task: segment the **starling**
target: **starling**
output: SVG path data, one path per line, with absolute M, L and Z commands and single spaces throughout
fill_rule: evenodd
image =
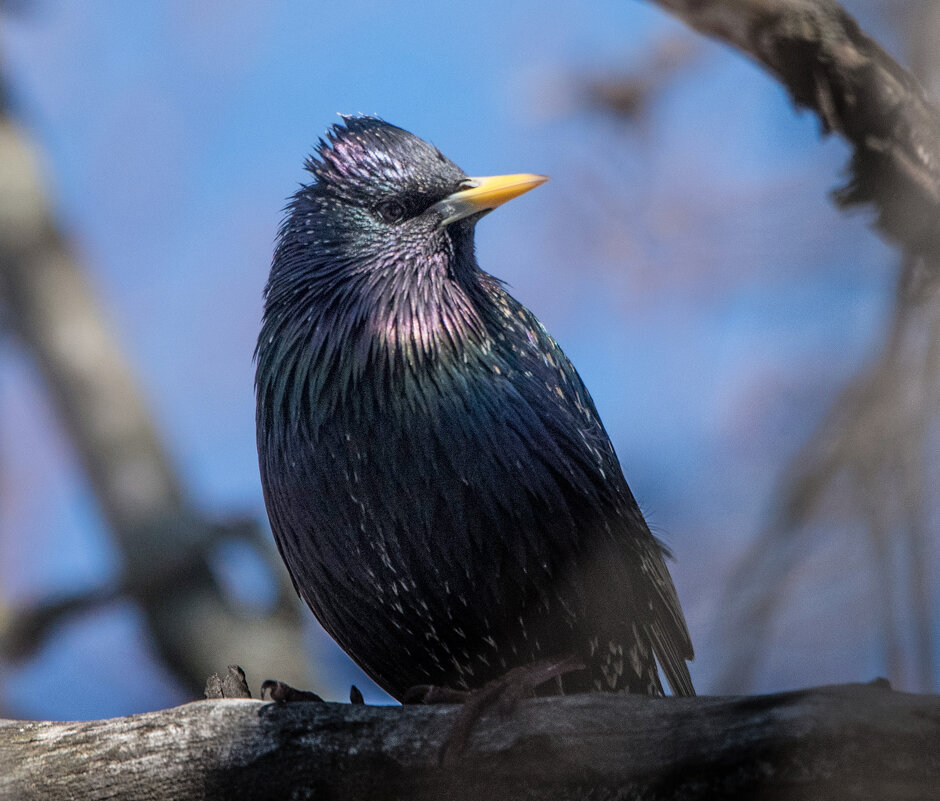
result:
M 417 684 L 470 691 L 530 662 L 572 655 L 583 668 L 563 674 L 542 690 L 547 694 L 602 690 L 662 695 L 658 664 L 676 695 L 694 694 L 686 663 L 694 652 L 666 562 L 667 550 L 651 533 L 622 474 L 615 452 L 581 377 L 536 317 L 476 264 L 474 226 L 488 211 L 548 180 L 535 174 L 471 178 L 433 146 L 402 129 L 373 117 L 346 117 L 328 133 L 306 165 L 313 178 L 292 197 L 282 224 L 265 293 L 263 324 L 256 351 L 257 441 L 264 496 L 274 536 L 297 590 L 333 639 L 386 691 L 401 701 Z

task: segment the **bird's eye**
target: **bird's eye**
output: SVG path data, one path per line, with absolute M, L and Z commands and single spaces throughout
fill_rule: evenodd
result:
M 385 223 L 390 224 L 401 222 L 406 216 L 406 209 L 403 203 L 397 200 L 389 200 L 378 204 L 375 208 L 375 212 Z

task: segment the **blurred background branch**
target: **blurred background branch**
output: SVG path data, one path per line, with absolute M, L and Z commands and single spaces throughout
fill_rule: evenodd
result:
M 815 553 L 811 524 L 827 515 L 824 499 L 839 495 L 844 515 L 856 519 L 859 533 L 867 532 L 876 578 L 872 602 L 880 628 L 887 667 L 891 680 L 926 692 L 936 689 L 936 584 L 930 566 L 930 480 L 940 389 L 940 226 L 940 113 L 928 100 L 921 84 L 863 32 L 839 4 L 830 0 L 655 0 L 695 28 L 725 41 L 748 53 L 782 82 L 796 103 L 817 113 L 824 131 L 842 134 L 854 147 L 850 183 L 835 196 L 844 205 L 872 204 L 877 212 L 877 226 L 903 250 L 893 319 L 880 355 L 851 380 L 797 456 L 784 471 L 767 524 L 750 545 L 724 589 L 722 642 L 727 650 L 719 692 L 739 692 L 752 687 L 760 659 L 766 654 L 775 615 L 784 604 L 793 572 Z M 930 85 L 940 70 L 936 43 L 940 30 L 936 3 L 909 4 L 912 61 L 921 79 Z M 914 647 L 904 649 L 905 629 L 909 630 Z
M 798 105 L 815 111 L 826 133 L 839 133 L 854 147 L 850 182 L 837 196 L 846 205 L 872 204 L 877 211 L 879 228 L 905 249 L 922 256 L 938 253 L 940 234 L 935 223 L 940 213 L 940 113 L 928 100 L 921 84 L 860 28 L 855 20 L 834 0 L 653 0 L 699 31 L 725 41 L 742 50 L 777 77 Z M 921 4 L 928 22 L 936 17 L 929 4 Z
M 193 507 L 163 448 L 135 380 L 84 273 L 74 259 L 48 208 L 35 149 L 4 106 L 0 111 L 0 292 L 8 327 L 39 368 L 120 551 L 123 564 L 120 580 L 110 588 L 97 588 L 77 596 L 51 599 L 32 609 L 5 609 L 0 644 L 6 657 L 24 657 L 40 646 L 45 635 L 68 616 L 125 598 L 135 601 L 143 611 L 159 654 L 194 698 L 200 696 L 206 677 L 228 656 L 255 664 L 264 674 L 293 675 L 295 682 L 310 683 L 304 663 L 299 614 L 291 586 L 260 525 L 252 520 L 211 521 Z M 210 552 L 218 543 L 234 539 L 248 542 L 268 563 L 281 582 L 276 608 L 269 614 L 253 614 L 226 596 L 210 570 Z

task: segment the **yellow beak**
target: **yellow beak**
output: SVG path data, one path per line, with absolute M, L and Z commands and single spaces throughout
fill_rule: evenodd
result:
M 547 176 L 528 174 L 512 174 L 508 175 L 469 178 L 467 183 L 468 187 L 450 195 L 438 203 L 433 207 L 443 216 L 439 227 L 444 227 L 456 221 L 480 212 L 488 211 L 550 180 Z

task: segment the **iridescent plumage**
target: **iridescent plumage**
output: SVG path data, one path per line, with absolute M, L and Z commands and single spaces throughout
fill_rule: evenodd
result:
M 257 350 L 257 433 L 262 482 L 274 536 L 299 592 L 331 635 L 381 686 L 397 698 L 419 683 L 469 689 L 540 657 L 573 652 L 589 669 L 563 676 L 556 690 L 571 692 L 599 689 L 661 694 L 657 660 L 676 694 L 693 694 L 686 663 L 693 650 L 664 556 L 637 507 L 591 398 L 571 364 L 537 319 L 476 264 L 472 233 L 480 214 L 442 226 L 434 205 L 466 186 L 467 176 L 433 146 L 374 117 L 356 117 L 336 126 L 308 165 L 314 180 L 295 194 L 281 231 L 265 296 L 264 320 Z

